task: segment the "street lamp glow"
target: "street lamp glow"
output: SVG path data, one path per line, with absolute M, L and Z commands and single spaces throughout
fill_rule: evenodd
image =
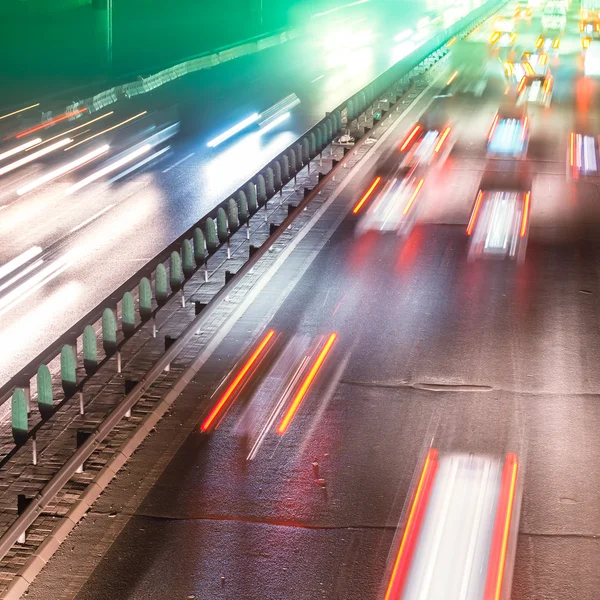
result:
M 207 147 L 215 147 L 230 138 L 258 120 L 260 116 L 259 113 L 253 113 L 253 114 L 210 141 L 208 142 Z

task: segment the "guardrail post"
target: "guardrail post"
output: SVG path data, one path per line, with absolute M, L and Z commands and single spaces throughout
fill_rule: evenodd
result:
M 87 374 L 90 375 L 96 371 L 98 363 L 97 358 L 97 345 L 96 334 L 92 325 L 88 325 L 84 328 L 83 337 L 83 346 L 84 368 Z M 38 397 L 39 395 L 39 388 L 38 390 Z
M 23 494 L 18 494 L 17 499 L 17 510 L 18 516 L 21 516 L 25 511 L 31 502 L 33 498 L 28 498 Z M 26 543 L 26 530 L 18 537 L 17 543 L 22 545 Z
M 72 396 L 76 389 L 77 385 L 75 354 L 73 350 L 73 345 L 69 344 L 66 344 L 62 346 L 60 357 L 61 369 L 61 378 L 63 390 L 68 397 Z
M 48 419 L 53 413 L 53 399 L 52 378 L 48 367 L 43 363 L 38 369 L 36 378 L 37 386 L 37 396 L 38 406 L 42 419 Z
M 35 432 L 32 437 L 32 463 L 35 467 L 37 464 L 37 440 Z
M 166 335 L 164 340 L 165 348 L 165 352 L 176 342 L 177 338 Z M 164 368 L 165 372 L 169 372 L 170 370 L 170 364 L 169 364 Z
M 84 430 L 78 429 L 76 432 L 76 445 L 78 450 L 87 440 L 91 434 L 90 432 Z M 85 469 L 85 461 L 77 468 L 76 473 L 83 473 Z
M 125 395 L 126 396 L 134 389 L 139 382 L 137 380 L 125 379 L 124 385 Z M 129 409 L 125 414 L 125 418 L 130 418 L 131 416 L 131 409 Z

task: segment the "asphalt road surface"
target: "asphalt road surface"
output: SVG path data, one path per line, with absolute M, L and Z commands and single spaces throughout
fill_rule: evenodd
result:
M 240 342 L 248 343 L 249 353 L 271 328 L 276 341 L 252 379 L 207 434 L 199 422 L 76 597 L 85 600 L 161 598 L 310 599 L 379 599 L 399 519 L 425 448 L 433 442 L 440 449 L 501 455 L 510 450 L 520 455 L 524 489 L 512 595 L 513 600 L 552 599 L 592 600 L 600 595 L 598 564 L 600 516 L 597 502 L 600 418 L 598 414 L 600 333 L 598 325 L 598 273 L 600 212 L 596 184 L 565 181 L 567 141 L 575 115 L 595 121 L 592 111 L 598 100 L 597 82 L 580 78 L 576 53 L 555 59 L 556 93 L 550 110 L 530 108 L 531 136 L 528 160 L 534 175 L 526 262 L 467 259 L 468 239 L 465 232 L 485 162 L 485 140 L 503 91 L 489 89 L 481 99 L 455 96 L 448 107 L 458 140 L 440 173 L 427 179 L 419 198 L 420 220 L 407 238 L 371 233 L 355 238 L 356 215 L 345 218 L 269 323 L 264 322 L 274 295 L 267 288 L 210 359 L 186 393 L 201 396 L 208 412 L 223 388 L 208 400 L 226 374 L 237 372 L 249 355 L 240 356 Z M 314 358 L 332 332 L 338 336 L 283 436 L 276 433 L 277 421 L 260 436 L 273 405 L 277 372 L 292 373 L 297 357 L 307 352 Z M 350 208 L 373 180 L 368 168 L 342 192 Z M 291 265 L 270 284 L 281 286 L 298 271 Z M 398 144 L 410 129 L 409 117 L 387 146 Z M 47 598 L 34 585 L 32 598 Z

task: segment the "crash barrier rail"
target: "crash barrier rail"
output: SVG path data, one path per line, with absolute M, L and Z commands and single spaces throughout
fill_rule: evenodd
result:
M 446 37 L 435 42 L 436 59 L 429 60 L 426 54 L 417 64 L 413 57 L 402 70 L 395 66 L 396 76 L 391 78 L 386 72 L 326 117 L 274 160 L 261 172 L 158 255 L 49 348 L 2 388 L 0 396 L 4 401 L 12 394 L 11 416 L 15 450 L 31 439 L 35 461 L 35 437 L 40 425 L 52 416 L 67 401 L 78 395 L 80 412 L 84 414 L 83 392 L 86 384 L 104 363 L 116 356 L 117 371 L 121 372 L 121 350 L 134 333 L 150 323 L 155 336 L 157 311 L 178 294 L 185 306 L 184 283 L 202 268 L 208 278 L 208 261 L 217 250 L 226 246 L 228 258 L 232 234 L 241 230 L 259 211 L 272 198 L 306 166 L 310 169 L 310 160 L 316 158 L 342 128 L 342 111 L 349 115 L 363 114 L 370 104 L 385 94 L 386 102 L 395 103 L 395 97 L 412 86 L 407 74 L 419 64 L 426 71 L 445 54 L 443 47 L 455 36 L 468 34 L 504 2 L 489 2 L 468 19 L 449 29 Z M 165 353 L 76 451 L 35 497 L 0 539 L 0 560 L 5 556 L 61 488 L 65 485 L 113 428 L 126 416 L 160 374 L 181 351 L 182 346 L 198 331 L 220 304 L 233 290 L 318 193 L 325 180 L 337 171 L 335 166 L 312 190 L 305 189 L 304 199 L 279 226 L 272 226 L 270 238 L 258 248 L 250 246 L 248 259 L 236 274 L 226 278 L 225 284 L 206 306 L 197 306 L 197 315 L 173 344 L 165 348 Z M 60 356 L 60 382 L 63 392 L 63 399 L 55 406 L 53 381 L 48 363 Z M 37 404 L 42 420 L 29 430 L 32 388 L 36 388 Z M 84 378 L 78 380 L 77 339 L 82 337 Z M 104 356 L 99 359 L 97 334 L 93 324 L 101 322 L 101 339 Z M 396 86 L 402 79 L 403 89 L 392 89 L 381 81 Z M 134 293 L 137 287 L 138 307 L 136 316 Z M 361 105 L 362 98 L 373 100 L 367 105 Z M 350 101 L 357 104 L 349 111 Z M 120 330 L 116 319 L 120 313 Z
M 231 235 L 244 226 L 248 229 L 249 221 L 263 207 L 266 218 L 268 200 L 272 198 L 307 165 L 341 132 L 345 123 L 350 128 L 375 100 L 385 95 L 389 87 L 415 68 L 429 68 L 448 52 L 448 43 L 457 35 L 467 35 L 501 5 L 507 1 L 489 1 L 468 18 L 464 18 L 418 50 L 393 66 L 340 105 L 281 153 L 256 175 L 179 237 L 82 318 L 65 334 L 58 339 L 0 388 L 0 404 L 12 397 L 11 414 L 15 447 L 0 462 L 0 468 L 19 447 L 35 435 L 42 422 L 51 417 L 67 401 L 77 395 L 83 411 L 83 391 L 87 383 L 102 365 L 116 355 L 118 372 L 121 368 L 121 349 L 136 332 L 149 322 L 156 335 L 156 315 L 172 298 L 179 294 L 183 303 L 185 283 L 200 269 L 204 269 L 207 280 L 210 257 L 222 246 L 227 246 L 229 252 Z M 60 381 L 63 392 L 62 400 L 56 401 L 49 364 L 60 357 Z M 42 421 L 30 430 L 29 423 L 32 394 L 34 390 Z M 78 380 L 78 340 L 81 344 L 84 376 Z M 97 322 L 104 356 L 99 358 L 96 328 Z M 388 92 L 386 100 L 391 103 L 395 102 L 395 95 Z M 360 137 L 366 132 L 357 130 L 355 134 Z M 137 312 L 134 296 L 137 289 Z
M 81 100 L 77 100 L 64 107 L 58 100 L 52 100 L 52 110 L 48 113 L 48 106 L 43 110 L 38 109 L 25 112 L 21 115 L 26 121 L 17 120 L 12 127 L 3 123 L 2 135 L 10 135 L 26 127 L 27 122 L 36 125 L 52 118 L 53 114 L 71 115 L 68 120 L 80 119 L 87 111 L 95 112 L 122 99 L 131 97 L 151 91 L 164 84 L 190 73 L 215 66 L 238 57 L 264 50 L 298 37 L 300 34 L 297 30 L 281 29 L 266 35 L 256 36 L 218 48 L 213 51 L 201 53 L 176 64 L 162 69 L 155 74 L 144 77 L 135 72 L 118 76 L 118 80 L 124 82 L 90 96 Z M 99 89 L 100 83 L 93 85 L 88 84 L 80 86 L 60 95 L 74 94 L 82 95 Z M 9 113 L 13 110 L 21 113 L 22 105 L 6 106 L 4 112 Z M 52 98 L 57 98 L 60 94 L 54 94 Z M 138 78 L 134 81 L 130 81 L 134 77 Z M 84 107 L 86 111 L 80 111 Z
M 210 68 L 246 55 L 253 54 L 293 39 L 299 35 L 298 31 L 292 29 L 283 31 L 267 36 L 259 36 L 247 39 L 242 43 L 226 46 L 209 53 L 205 53 L 188 60 L 162 70 L 146 77 L 139 76 L 136 81 L 119 85 L 99 93 L 87 99 L 74 102 L 65 108 L 65 114 L 74 113 L 84 107 L 88 115 L 98 111 L 109 105 L 116 103 L 119 99 L 132 97 L 150 92 L 161 86 L 186 75 L 197 71 Z

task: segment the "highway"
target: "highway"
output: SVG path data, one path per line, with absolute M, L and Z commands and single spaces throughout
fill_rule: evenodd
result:
M 600 424 L 596 408 L 600 379 L 596 366 L 600 345 L 597 309 L 600 208 L 596 183 L 565 180 L 568 142 L 576 116 L 594 128 L 598 83 L 580 76 L 575 23 L 567 40 L 572 46 L 552 61 L 556 89 L 550 109 L 529 107 L 531 131 L 527 160 L 533 173 L 526 260 L 468 260 L 469 238 L 466 234 L 484 167 L 487 134 L 504 95 L 502 85 L 489 85 L 481 99 L 455 94 L 447 103 L 456 142 L 439 173 L 428 175 L 415 203 L 420 215 L 408 237 L 372 232 L 356 237 L 356 226 L 364 213 L 347 215 L 285 299 L 281 293 L 309 259 L 298 255 L 270 283 L 216 351 L 184 394 L 204 401 L 205 413 L 89 578 L 74 597 L 83 600 L 160 598 L 311 599 L 376 599 L 384 595 L 400 517 L 427 448 L 500 456 L 512 450 L 519 453 L 524 489 L 512 592 L 513 600 L 550 599 L 591 600 L 600 594 L 597 564 L 600 515 L 597 499 Z M 350 210 L 370 186 L 379 163 L 404 140 L 440 88 L 433 87 L 402 121 L 396 130 L 340 195 Z M 323 362 L 295 413 L 274 412 L 284 378 L 291 377 L 303 355 Z M 248 383 L 227 409 L 209 421 L 212 408 L 234 376 L 262 347 L 266 354 Z M 79 534 L 90 554 L 114 508 L 101 505 Z M 539 18 L 520 28 L 535 43 Z M 143 471 L 144 451 L 130 466 L 135 474 Z M 28 596 L 37 600 L 49 597 L 34 584 Z
M 23 188 L 70 161 L 115 142 L 121 151 L 127 148 L 127 134 L 122 127 L 99 136 L 74 149 L 60 147 L 43 158 L 0 176 L 0 266 L 34 249 L 41 249 L 47 276 L 35 278 L 37 271 L 24 275 L 25 284 L 11 296 L 12 289 L 0 289 L 0 341 L 12 351 L 0 354 L 0 383 L 7 380 L 159 252 L 326 114 L 415 46 L 429 38 L 437 25 L 418 24 L 425 11 L 415 6 L 386 18 L 358 6 L 312 21 L 304 35 L 285 44 L 192 75 L 130 103 L 124 102 L 74 122 L 64 121 L 49 129 L 33 132 L 21 140 L 62 136 L 47 142 L 42 148 L 58 143 L 69 134 L 75 143 L 132 119 L 128 127 L 136 125 L 136 115 L 175 106 L 180 122 L 180 135 L 158 147 L 150 150 L 120 169 L 70 194 L 68 188 L 98 170 L 106 157 L 117 156 L 113 147 L 85 165 L 23 194 Z M 255 111 L 262 112 L 293 92 L 301 101 L 285 122 L 266 134 L 252 128 L 212 149 L 207 143 Z M 111 185 L 109 179 L 153 155 L 152 160 Z M 15 145 L 12 139 L 0 146 L 0 154 Z M 2 166 L 18 159 L 22 154 L 3 160 Z M 90 126 L 68 132 L 86 122 Z M 37 146 L 21 154 L 39 151 Z M 392 41 L 400 33 L 400 43 Z

